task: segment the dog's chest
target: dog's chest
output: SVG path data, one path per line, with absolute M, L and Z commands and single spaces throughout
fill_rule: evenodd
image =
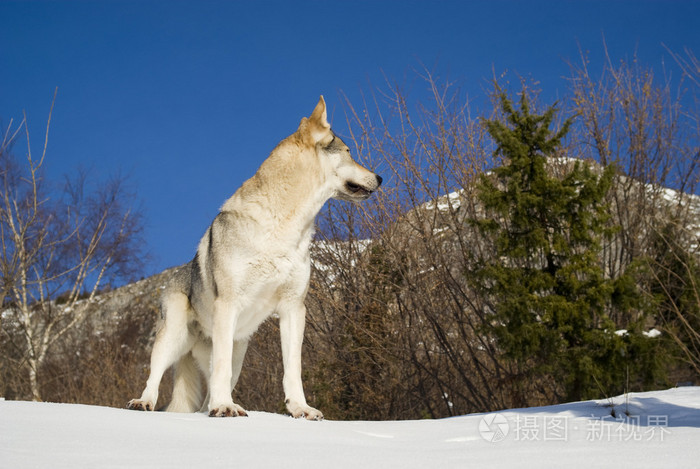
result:
M 239 277 L 239 297 L 242 308 L 237 322 L 236 333 L 237 338 L 251 335 L 265 319 L 278 310 L 280 303 L 287 301 L 302 301 L 309 281 L 309 253 L 308 246 L 304 249 L 298 249 L 282 252 L 274 250 L 264 253 L 251 260 Z

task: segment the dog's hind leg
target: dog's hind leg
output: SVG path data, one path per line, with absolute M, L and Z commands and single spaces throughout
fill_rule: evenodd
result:
M 240 376 L 245 356 L 249 343 L 249 339 L 235 340 L 234 343 L 232 358 L 232 367 L 231 388 L 234 389 Z
M 167 294 L 163 300 L 165 319 L 160 329 L 157 333 L 151 357 L 150 374 L 145 388 L 140 399 L 133 399 L 127 404 L 128 409 L 141 410 L 154 410 L 157 401 L 159 384 L 165 371 L 190 350 L 194 343 L 194 336 L 188 331 L 189 301 L 184 293 L 178 291 Z
M 202 402 L 202 394 L 200 372 L 196 364 L 191 352 L 182 356 L 175 367 L 173 391 L 171 401 L 166 410 L 169 412 L 190 413 L 198 411 Z
M 210 340 L 199 340 L 194 343 L 191 353 L 204 377 L 205 377 L 205 382 L 207 394 L 200 402 L 199 412 L 203 412 L 207 410 L 208 403 L 210 398 L 210 394 L 209 389 L 210 385 L 209 381 L 211 372 L 211 367 L 212 345 Z

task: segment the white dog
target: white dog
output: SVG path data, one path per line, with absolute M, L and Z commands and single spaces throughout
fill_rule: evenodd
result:
M 165 371 L 176 362 L 173 397 L 167 411 L 188 412 L 207 409 L 210 416 L 246 416 L 245 410 L 232 401 L 232 390 L 239 377 L 249 339 L 263 321 L 275 312 L 279 315 L 284 371 L 283 384 L 287 409 L 293 417 L 321 420 L 323 413 L 307 405 L 301 381 L 301 352 L 306 310 L 304 303 L 309 284 L 310 268 L 309 248 L 314 230 L 314 218 L 328 199 L 335 198 L 352 201 L 366 200 L 380 185 L 382 178 L 353 161 L 348 147 L 332 132 L 328 122 L 325 102 L 322 96 L 311 116 L 302 120 L 296 132 L 278 144 L 253 177 L 245 182 L 225 204 L 200 241 L 195 258 L 178 271 L 162 298 L 163 321 L 157 334 L 152 353 L 150 375 L 141 397 L 128 402 L 129 409 L 155 410 L 160 381 Z M 200 371 L 205 375 L 209 398 L 202 399 Z

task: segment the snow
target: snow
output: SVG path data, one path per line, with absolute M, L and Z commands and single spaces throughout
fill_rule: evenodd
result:
M 456 209 L 460 207 L 463 190 L 458 190 L 445 195 L 439 197 L 434 201 L 428 202 L 423 206 L 428 210 L 434 210 L 436 207 L 440 212 L 444 212 Z
M 549 467 L 566 468 L 617 467 L 682 468 L 699 467 L 700 452 L 700 387 L 684 387 L 660 391 L 631 394 L 617 398 L 432 420 L 369 422 L 329 421 L 311 422 L 263 412 L 249 412 L 249 418 L 213 419 L 201 414 L 143 413 L 111 408 L 64 404 L 0 401 L 0 467 L 17 468 L 41 467 L 52 468 L 97 467 L 123 468 L 258 467 L 313 468 L 384 468 Z

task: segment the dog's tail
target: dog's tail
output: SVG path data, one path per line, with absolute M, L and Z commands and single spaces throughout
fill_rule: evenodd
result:
M 166 410 L 169 412 L 190 413 L 199 411 L 203 401 L 200 372 L 191 353 L 187 353 L 180 359 L 175 368 L 173 392 L 171 401 Z

